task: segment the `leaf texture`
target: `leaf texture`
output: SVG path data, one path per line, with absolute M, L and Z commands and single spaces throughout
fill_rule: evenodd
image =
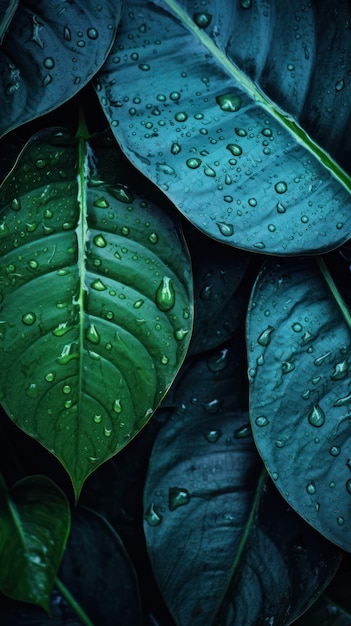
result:
M 192 322 L 192 285 L 190 264 L 186 247 L 176 223 L 156 206 L 136 196 L 115 179 L 118 168 L 113 148 L 92 146 L 82 136 L 78 139 L 63 131 L 48 130 L 41 133 L 26 145 L 15 167 L 3 184 L 0 232 L 1 336 L 1 356 L 0 381 L 2 404 L 14 422 L 58 457 L 70 474 L 77 496 L 87 475 L 122 448 L 142 428 L 164 396 L 184 358 L 190 338 Z
M 291 262 L 267 262 L 258 278 L 252 295 L 248 317 L 247 335 L 250 385 L 250 417 L 256 444 L 270 474 L 284 497 L 295 510 L 320 532 L 347 551 L 351 550 L 349 531 L 350 524 L 351 486 L 349 443 L 350 374 L 349 369 L 351 333 L 316 264 L 302 257 Z
M 101 66 L 112 44 L 120 16 L 122 3 L 118 0 L 114 2 L 109 1 L 99 5 L 91 1 L 80 1 L 59 3 L 54 0 L 24 0 L 19 2 L 15 14 L 16 4 L 12 1 L 4 15 L 3 25 L 5 32 L 0 51 L 0 99 L 2 106 L 0 122 L 0 136 L 12 129 L 49 112 L 76 94 L 92 77 Z
M 346 29 L 350 19 L 349 5 L 344 1 L 336 4 L 326 1 L 307 4 L 294 0 L 286 8 L 278 1 L 232 2 L 210 1 L 204 10 L 190 1 L 158 0 L 147 4 L 130 0 L 114 45 L 96 80 L 96 90 L 115 136 L 131 162 L 163 190 L 189 220 L 205 233 L 225 243 L 251 251 L 285 255 L 333 249 L 350 237 L 350 179 L 333 158 L 347 165 L 350 146 L 344 136 L 349 126 L 349 104 L 351 85 L 346 76 L 351 57 L 351 45 Z

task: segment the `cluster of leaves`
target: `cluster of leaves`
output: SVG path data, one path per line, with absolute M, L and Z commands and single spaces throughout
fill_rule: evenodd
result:
M 113 624 L 161 626 L 210 623 L 214 626 L 309 624 L 350 626 L 351 612 L 348 597 L 351 516 L 350 373 L 351 330 L 349 277 L 351 221 L 350 189 L 351 9 L 348 0 L 270 2 L 263 0 L 125 0 L 22 1 L 0 0 L 1 185 L 0 190 L 0 392 L 4 438 L 0 490 L 0 612 L 2 624 Z

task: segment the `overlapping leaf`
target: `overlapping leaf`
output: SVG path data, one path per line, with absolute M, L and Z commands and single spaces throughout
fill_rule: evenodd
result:
M 295 618 L 313 601 L 334 574 L 340 558 L 334 547 L 317 533 L 289 508 L 272 485 L 260 474 L 262 467 L 248 427 L 246 411 L 242 410 L 242 386 L 237 345 L 233 344 L 196 361 L 190 360 L 187 373 L 177 388 L 178 408 L 158 435 L 150 460 L 144 495 L 145 509 L 145 534 L 153 570 L 165 601 L 178 626 L 212 624 L 216 626 L 251 626 L 261 623 L 283 625 Z
M 0 588 L 1 592 L 14 599 L 35 604 L 49 611 L 50 596 L 63 555 L 70 529 L 70 508 L 66 496 L 51 480 L 44 476 L 30 476 L 16 483 L 9 493 L 1 478 L 0 537 L 0 556 L 1 560 L 0 579 Z
M 343 163 L 348 163 L 349 143 L 343 139 L 349 127 L 349 105 L 351 86 L 347 73 L 351 58 L 351 45 L 347 30 L 351 15 L 347 1 L 332 3 L 327 0 L 308 4 L 295 0 L 284 6 L 278 1 L 233 2 L 211 1 L 204 8 L 186 0 L 155 0 L 146 5 L 138 0 L 130 0 L 114 46 L 96 80 L 96 87 L 103 109 L 122 148 L 132 163 L 163 190 L 186 217 L 205 233 L 228 244 L 254 251 L 286 255 L 334 248 L 351 236 L 350 179 L 324 150 Z M 311 136 L 307 135 L 291 116 L 298 119 Z
M 349 370 L 351 333 L 339 308 L 317 266 L 313 260 L 298 259 L 287 261 L 267 263 L 258 278 L 253 293 L 248 319 L 248 349 L 250 385 L 250 414 L 255 441 L 269 472 L 282 494 L 299 513 L 320 532 L 346 550 L 351 551 L 350 532 L 351 488 L 350 431 L 350 374 Z
M 27 145 L 14 169 L 5 181 L 1 191 L 0 254 L 1 258 L 0 383 L 2 404 L 14 422 L 56 455 L 67 469 L 78 494 L 87 475 L 122 448 L 142 428 L 162 399 L 173 379 L 185 355 L 190 338 L 192 321 L 192 288 L 190 264 L 186 248 L 176 223 L 155 205 L 136 196 L 116 180 L 117 165 L 115 149 L 93 147 L 81 137 L 77 139 L 62 131 L 43 131 Z
M 0 51 L 0 98 L 1 104 L 0 135 L 57 107 L 74 95 L 87 83 L 101 66 L 112 44 L 120 16 L 122 4 L 121 0 L 109 1 L 99 4 L 88 0 L 71 2 L 58 3 L 53 0 L 22 0 L 18 3 L 10 2 L 6 8 L 0 7 L 0 19 L 2 18 L 0 36 L 4 35 Z

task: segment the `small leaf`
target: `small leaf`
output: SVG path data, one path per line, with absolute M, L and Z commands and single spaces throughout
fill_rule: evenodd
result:
M 247 327 L 250 388 L 250 418 L 255 441 L 268 470 L 282 494 L 294 509 L 320 532 L 345 550 L 351 551 L 349 513 L 351 493 L 351 463 L 349 452 L 350 360 L 351 334 L 337 303 L 333 297 L 316 264 L 308 258 L 277 262 L 271 261 L 266 263 L 256 282 L 252 295 Z
M 268 623 L 282 626 L 299 615 L 317 596 L 335 573 L 340 557 L 334 546 L 321 537 L 290 509 L 261 472 L 262 466 L 251 436 L 246 411 L 239 411 L 242 392 L 240 379 L 237 375 L 237 344 L 223 348 L 225 354 L 221 361 L 217 352 L 208 354 L 206 359 L 189 359 L 189 370 L 177 387 L 178 408 L 159 433 L 150 460 L 144 493 L 145 535 L 154 573 L 164 599 L 178 626 L 210 624 L 214 626 L 254 625 Z
M 1 291 L 0 387 L 3 406 L 13 421 L 58 457 L 71 476 L 77 497 L 87 476 L 127 444 L 149 419 L 170 386 L 185 356 L 190 339 L 192 324 L 192 290 L 190 261 L 178 224 L 152 203 L 140 198 L 115 179 L 119 164 L 113 148 L 95 145 L 64 132 L 43 131 L 27 145 L 2 187 L 2 209 L 0 221 Z
M 50 596 L 65 548 L 70 528 L 70 508 L 66 497 L 56 484 L 45 476 L 30 476 L 16 483 L 8 493 L 4 483 L 1 484 L 0 497 L 1 501 L 0 514 L 0 589 L 2 593 L 14 599 L 35 604 L 49 612 Z
M 351 85 L 345 74 L 351 55 L 350 40 L 346 26 L 350 20 L 350 10 L 346 0 L 339 1 L 337 12 L 328 0 L 308 4 L 292 3 L 283 7 L 277 0 L 268 7 L 266 0 L 258 0 L 246 7 L 241 3 L 211 2 L 210 13 L 194 13 L 193 3 L 182 0 L 155 0 L 146 4 L 137 0 L 130 0 L 113 48 L 95 80 L 97 94 L 114 134 L 128 158 L 170 198 L 187 219 L 208 235 L 227 244 L 247 250 L 283 255 L 329 250 L 344 242 L 351 234 L 350 201 L 351 179 L 339 164 L 349 165 L 344 138 L 348 132 Z
M 101 66 L 112 44 L 121 11 L 121 1 L 109 2 L 98 5 L 91 1 L 79 2 L 67 2 L 62 7 L 52 0 L 44 2 L 21 1 L 14 15 L 15 3 L 11 2 L 5 14 L 3 26 L 6 31 L 0 51 L 0 98 L 2 105 L 0 129 L 0 136 L 16 127 L 48 112 L 62 104 L 80 90 Z

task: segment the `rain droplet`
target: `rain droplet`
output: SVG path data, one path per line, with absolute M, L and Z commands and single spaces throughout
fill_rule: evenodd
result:
M 192 157 L 194 158 L 191 158 L 187 159 L 186 164 L 190 169 L 195 169 L 199 168 L 202 162 L 201 159 Z
M 100 197 L 93 202 L 93 206 L 104 209 L 109 207 L 110 206 L 108 202 L 104 197 Z
M 169 359 L 166 355 L 162 355 L 160 359 L 161 364 L 166 365 L 168 364 L 169 360 Z
M 181 95 L 179 92 L 175 91 L 173 92 L 171 92 L 169 96 L 172 101 L 178 101 L 180 99 Z
M 103 235 L 101 234 L 99 234 L 94 237 L 93 241 L 96 246 L 101 248 L 106 247 L 107 243 Z
M 348 362 L 349 361 L 345 360 L 335 365 L 333 374 L 329 377 L 333 380 L 340 380 L 344 378 L 348 375 Z
M 154 244 L 158 243 L 158 237 L 157 233 L 153 232 L 152 234 L 151 232 L 148 238 L 148 239 L 150 243 Z
M 325 416 L 324 412 L 319 405 L 314 405 L 309 414 L 308 415 L 308 420 L 311 425 L 318 428 L 322 426 L 325 422 Z
M 234 228 L 232 224 L 230 224 L 222 222 L 216 222 L 216 224 L 221 234 L 226 237 L 232 236 L 234 232 Z
M 311 482 L 306 485 L 306 490 L 309 495 L 314 495 L 316 492 L 316 488 L 314 483 L 312 482 Z
M 271 335 L 274 330 L 275 330 L 273 326 L 268 326 L 268 328 L 263 331 L 258 338 L 257 341 L 261 346 L 266 346 L 270 343 L 271 339 Z
M 107 289 L 106 285 L 99 279 L 97 279 L 91 283 L 91 287 L 96 290 L 99 291 L 103 291 Z
M 122 408 L 120 399 L 116 399 L 114 402 L 113 407 L 114 412 L 118 414 L 121 414 L 123 409 Z
M 101 423 L 102 419 L 102 415 L 100 414 L 95 414 L 93 417 L 93 419 L 94 423 L 98 424 Z
M 344 518 L 341 516 L 340 515 L 337 519 L 337 524 L 341 526 L 342 525 L 344 524 Z
M 233 130 L 235 130 L 236 135 L 240 137 L 244 137 L 247 136 L 247 132 L 246 130 L 242 128 L 237 127 Z
M 148 64 L 139 64 L 138 66 L 140 70 L 145 71 L 149 71 L 150 69 L 150 65 Z
M 31 312 L 27 313 L 22 316 L 22 322 L 26 325 L 30 325 L 34 324 L 36 320 L 36 316 L 35 313 Z
M 63 33 L 64 35 L 64 39 L 67 41 L 71 41 L 71 32 L 68 26 L 65 26 L 64 29 Z
M 190 501 L 190 494 L 187 489 L 175 487 L 171 487 L 169 490 L 169 510 L 172 511 L 181 506 L 187 505 Z
M 45 376 L 45 380 L 48 382 L 53 382 L 55 380 L 56 374 L 55 372 L 50 372 Z
M 55 67 L 55 63 L 53 58 L 52 57 L 48 57 L 44 59 L 43 63 L 44 67 L 48 69 L 52 69 Z
M 107 429 L 109 428 L 104 427 L 104 434 L 106 437 L 110 437 L 112 434 L 112 429 Z
M 227 144 L 226 149 L 227 149 L 235 156 L 240 156 L 242 153 L 242 149 L 239 145 L 230 143 L 231 144 Z
M 133 308 L 138 309 L 144 304 L 144 300 L 143 299 L 139 299 L 133 303 Z
M 19 199 L 18 198 L 14 198 L 11 203 L 11 209 L 14 211 L 19 211 L 21 207 L 21 203 Z
M 346 489 L 349 494 L 351 494 L 351 479 L 348 479 L 346 482 L 345 487 L 346 485 Z
M 154 503 L 151 503 L 146 510 L 144 517 L 144 518 L 150 526 L 155 527 L 153 526 L 158 526 L 162 521 L 162 517 L 157 511 L 155 507 Z
M 250 9 L 252 5 L 252 0 L 241 0 L 241 7 L 244 9 Z
M 222 435 L 222 432 L 219 430 L 211 430 L 204 433 L 204 435 L 208 442 L 213 443 L 217 442 Z
M 94 324 L 92 323 L 91 322 L 86 330 L 86 338 L 92 343 L 96 345 L 100 343 L 100 336 Z
M 215 177 L 216 175 L 216 173 L 214 169 L 207 165 L 207 166 L 204 167 L 204 171 L 205 175 L 211 177 Z
M 200 28 L 206 28 L 210 24 L 212 19 L 212 15 L 206 12 L 202 12 L 204 13 L 196 13 L 193 15 L 193 19 L 196 25 Z
M 252 432 L 251 431 L 250 425 L 248 425 L 237 429 L 234 433 L 234 437 L 238 439 L 246 438 L 247 437 L 251 436 Z
M 156 303 L 158 308 L 162 311 L 166 312 L 172 309 L 175 303 L 175 292 L 172 279 L 166 276 L 164 276 L 156 292 Z
M 189 330 L 182 328 L 181 328 L 174 331 L 174 336 L 177 341 L 181 341 L 184 340 L 184 339 L 189 332 Z
M 269 420 L 264 416 L 258 416 L 255 420 L 256 425 L 260 427 L 261 427 L 265 426 L 269 424 Z
M 272 135 L 272 130 L 269 128 L 265 128 L 262 130 L 262 134 L 267 137 L 271 137 Z
M 121 186 L 109 187 L 109 189 L 110 193 L 118 200 L 119 200 L 124 203 L 132 203 L 134 198 L 132 194 L 129 189 L 125 186 L 119 185 Z
M 226 368 L 228 361 L 228 349 L 224 349 L 220 351 L 219 356 L 217 353 L 215 356 L 211 356 L 208 360 L 207 365 L 208 363 L 208 367 L 211 371 L 216 372 L 220 371 Z
M 338 407 L 343 406 L 351 402 L 351 393 L 341 398 L 340 398 L 334 402 L 333 406 L 334 406 Z
M 332 456 L 336 457 L 337 456 L 340 454 L 341 450 L 339 446 L 332 446 L 329 451 L 331 455 Z
M 294 323 L 292 326 L 292 330 L 293 328 L 294 332 L 298 333 L 302 331 L 302 325 L 299 323 Z
M 38 391 L 37 387 L 35 383 L 31 383 L 26 389 L 26 393 L 29 397 L 34 398 L 36 398 L 38 395 Z
M 345 84 L 344 80 L 342 79 L 335 84 L 335 89 L 336 91 L 340 91 L 344 88 Z
M 289 373 L 295 369 L 295 364 L 291 362 L 284 361 L 283 363 L 282 361 L 282 373 L 285 374 Z
M 242 103 L 242 98 L 238 95 L 227 93 L 216 97 L 216 101 L 222 110 L 228 112 L 235 112 L 239 110 Z
M 276 209 L 278 213 L 282 214 L 286 212 L 286 207 L 280 202 L 278 202 L 276 206 Z
M 89 28 L 87 31 L 87 36 L 92 40 L 94 40 L 98 38 L 99 34 L 97 30 L 98 29 L 93 28 Z
M 31 269 L 37 269 L 39 265 L 38 262 L 34 260 L 30 260 L 29 262 L 28 260 L 28 265 L 30 268 Z
M 285 181 L 279 181 L 279 182 L 275 184 L 275 189 L 277 193 L 282 194 L 286 192 L 288 187 Z
M 174 155 L 176 155 L 180 153 L 181 151 L 181 147 L 179 143 L 174 142 L 171 146 L 171 153 Z
M 71 387 L 68 385 L 64 385 L 62 389 L 63 393 L 66 395 L 67 395 L 71 393 Z
M 183 112 L 179 112 L 174 116 L 176 121 L 181 122 L 183 122 L 187 120 L 188 118 L 188 116 L 186 112 L 182 111 Z

